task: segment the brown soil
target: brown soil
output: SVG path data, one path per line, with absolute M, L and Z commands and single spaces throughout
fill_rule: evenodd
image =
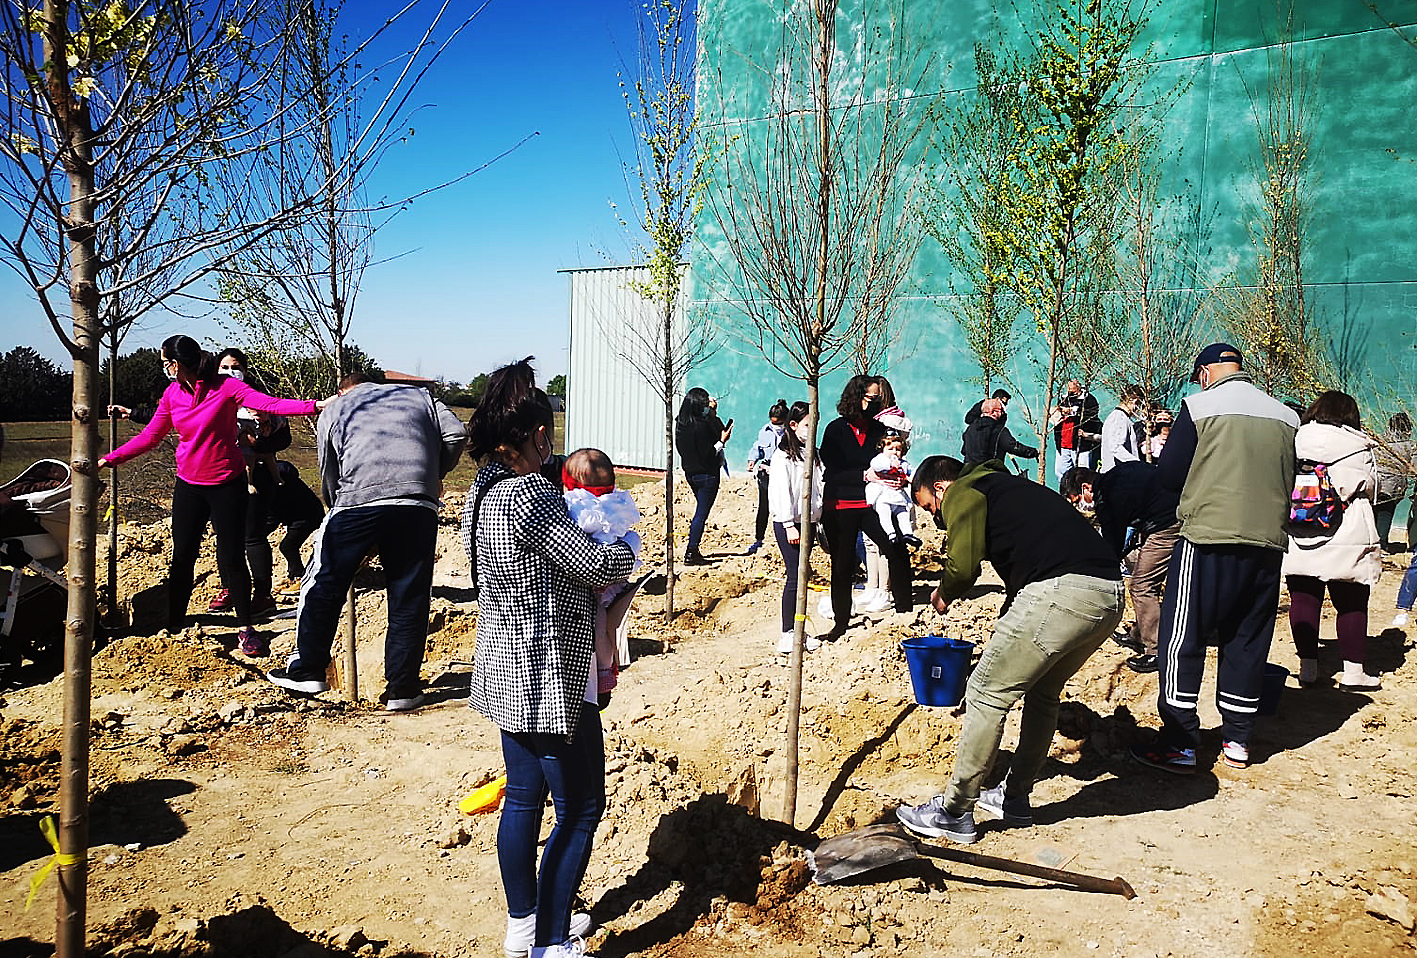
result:
M 1384 689 L 1367 697 L 1289 685 L 1277 716 L 1261 720 L 1250 770 L 1225 768 L 1209 731 L 1200 774 L 1184 779 L 1136 767 L 1124 752 L 1155 720 L 1155 679 L 1125 670 L 1126 651 L 1108 643 L 1070 684 L 1059 736 L 1035 792 L 1036 826 L 1007 830 L 987 821 L 976 852 L 1127 879 L 1139 895 L 1131 901 L 944 861 L 914 860 L 831 886 L 813 885 L 803 849 L 821 838 L 891 817 L 898 802 L 924 800 L 947 780 L 961 714 L 914 705 L 899 639 L 936 631 L 983 641 L 1001 598 L 987 582 L 943 619 L 922 607 L 938 557 L 930 534 L 916 561 L 921 612 L 865 620 L 805 659 L 796 829 L 773 822 L 783 809 L 788 668 L 775 651 L 780 570 L 775 548 L 746 557 L 756 491 L 743 479 L 727 481 L 704 542 L 713 567 L 681 569 L 674 626 L 663 626 L 658 595 L 639 599 L 632 642 L 637 657 L 606 713 L 608 809 L 582 891 L 602 926 L 590 943 L 595 954 L 811 956 L 977 955 L 1372 956 L 1412 954 L 1411 902 L 1417 901 L 1417 775 L 1417 676 L 1409 633 L 1386 627 L 1405 556 L 1397 556 L 1373 595 L 1371 663 L 1384 672 Z M 456 801 L 501 772 L 497 733 L 463 704 L 476 618 L 454 520 L 462 501 L 451 496 L 444 513 L 425 671 L 436 704 L 408 716 L 379 711 L 384 603 L 377 565 L 359 576 L 359 704 L 333 691 L 310 701 L 288 696 L 262 679 L 293 647 L 293 620 L 273 623 L 273 657 L 252 661 L 234 651 L 234 622 L 213 614 L 179 637 L 159 632 L 168 544 L 165 524 L 125 525 L 119 553 L 133 634 L 109 643 L 93 659 L 89 946 L 95 956 L 500 955 L 505 910 L 495 858 L 496 815 L 461 816 Z M 54 934 L 54 878 L 25 912 L 29 879 L 48 855 L 37 820 L 58 808 L 59 680 L 6 693 L 0 752 L 0 955 L 44 954 Z M 637 485 L 650 555 L 662 539 L 662 484 Z M 200 563 L 193 607 L 200 610 L 219 587 L 209 544 Z M 1297 668 L 1282 617 L 1270 661 Z M 680 483 L 679 529 L 692 505 Z M 1202 717 L 1212 731 L 1219 719 L 1207 703 Z

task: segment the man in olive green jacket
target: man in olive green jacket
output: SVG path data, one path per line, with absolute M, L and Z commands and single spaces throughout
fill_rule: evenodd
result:
M 949 789 L 919 806 L 898 808 L 897 818 L 914 832 L 967 844 L 978 840 L 972 812 L 977 805 L 1012 826 L 1032 824 L 1030 793 L 1056 729 L 1061 689 L 1121 621 L 1123 595 L 1117 560 L 1111 548 L 1067 501 L 1045 486 L 1007 472 L 999 460 L 966 465 L 946 456 L 931 456 L 919 465 L 913 481 L 914 500 L 948 533 L 944 573 L 930 600 L 940 614 L 972 588 L 986 558 L 1003 580 L 1007 597 L 1001 614 L 965 689 L 966 712 Z M 989 790 L 981 790 L 998 750 L 1008 712 L 1021 699 L 1025 700 L 1020 733 L 1004 782 Z

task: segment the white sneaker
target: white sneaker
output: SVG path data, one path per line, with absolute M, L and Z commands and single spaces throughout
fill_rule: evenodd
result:
M 561 944 L 544 947 L 534 947 L 529 951 L 530 958 L 595 958 L 585 951 L 585 942 L 579 937 L 573 935 Z
M 777 646 L 777 651 L 784 655 L 790 655 L 793 649 L 795 636 L 793 631 L 787 631 L 782 634 Z M 816 651 L 820 646 L 820 640 L 813 634 L 804 632 L 804 651 Z
M 594 923 L 589 914 L 582 912 L 572 912 L 569 929 L 571 937 L 564 945 L 540 949 L 533 948 L 535 933 L 535 913 L 520 919 L 508 917 L 508 929 L 504 944 L 505 958 L 528 958 L 529 954 L 541 953 L 548 956 L 571 955 L 584 955 L 584 938 L 594 929 Z M 557 952 L 553 949 L 568 947 L 573 941 L 580 943 L 580 951 Z
M 1399 610 L 1392 620 L 1392 626 L 1398 628 L 1403 628 L 1407 626 L 1409 622 L 1409 610 Z
M 832 605 L 830 593 L 826 593 L 819 602 L 818 607 L 818 612 L 820 616 L 828 620 L 834 620 L 834 611 Z
M 884 611 L 892 606 L 892 600 L 885 590 L 878 589 L 864 591 L 853 603 L 853 612 L 871 614 Z
M 1222 742 L 1222 756 L 1225 764 L 1235 768 L 1248 768 L 1250 761 L 1250 755 L 1247 743 L 1227 740 Z

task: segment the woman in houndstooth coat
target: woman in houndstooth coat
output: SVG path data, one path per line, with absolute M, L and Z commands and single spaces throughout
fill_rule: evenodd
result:
M 588 863 L 593 836 L 605 807 L 604 745 L 598 708 L 594 642 L 595 591 L 629 574 L 635 557 L 624 541 L 597 544 L 570 519 L 562 494 L 538 470 L 552 455 L 553 414 L 545 393 L 535 386 L 533 369 L 527 360 L 496 370 L 469 424 L 472 457 L 483 461 L 465 507 L 461 531 L 480 605 L 469 704 L 500 728 L 508 783 L 498 831 L 498 858 L 508 904 L 507 954 L 536 958 L 580 954 L 572 935 L 571 906 Z M 537 870 L 536 856 L 543 806 L 549 791 L 557 817 Z M 574 928 L 583 935 L 589 923 L 582 915 Z

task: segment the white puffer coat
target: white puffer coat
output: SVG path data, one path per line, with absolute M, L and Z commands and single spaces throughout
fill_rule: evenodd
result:
M 1371 586 L 1377 582 L 1381 573 L 1381 554 L 1372 505 L 1378 486 L 1377 469 L 1371 441 L 1361 432 L 1350 427 L 1311 422 L 1300 426 L 1295 438 L 1296 458 L 1332 464 L 1328 471 L 1329 477 L 1346 504 L 1341 521 L 1335 528 L 1316 534 L 1291 535 L 1283 566 L 1283 574 L 1309 576 L 1325 581 L 1348 581 Z

